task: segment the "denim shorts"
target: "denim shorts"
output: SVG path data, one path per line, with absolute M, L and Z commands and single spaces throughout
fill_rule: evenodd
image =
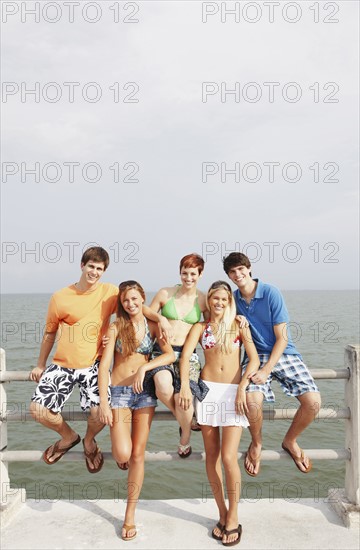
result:
M 121 408 L 128 408 L 132 410 L 136 410 L 147 407 L 157 407 L 157 399 L 152 395 L 146 391 L 142 391 L 141 393 L 135 393 L 132 386 L 110 386 L 111 401 L 110 405 L 112 409 Z

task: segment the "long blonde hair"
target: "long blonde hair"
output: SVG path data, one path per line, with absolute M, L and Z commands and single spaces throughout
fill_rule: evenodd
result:
M 126 294 L 127 291 L 133 289 L 139 292 L 145 302 L 145 292 L 140 284 L 133 280 L 128 280 L 119 284 L 119 290 L 117 306 L 117 315 L 116 324 L 118 331 L 118 336 L 122 343 L 122 355 L 126 357 L 134 353 L 138 346 L 135 330 L 133 323 L 131 322 L 129 314 L 125 311 L 121 302 L 122 297 Z
M 239 326 L 235 319 L 236 315 L 236 309 L 235 302 L 230 285 L 224 281 L 220 280 L 213 283 L 209 289 L 206 298 L 206 306 L 210 312 L 209 301 L 210 298 L 218 289 L 225 290 L 228 296 L 229 302 L 226 308 L 225 308 L 223 317 L 217 328 L 216 332 L 213 331 L 214 336 L 217 344 L 220 344 L 222 349 L 223 353 L 228 354 L 233 351 L 233 343 L 236 337 L 239 333 Z

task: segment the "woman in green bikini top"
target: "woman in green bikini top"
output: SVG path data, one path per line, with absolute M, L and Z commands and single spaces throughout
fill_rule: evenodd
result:
M 198 294 L 196 294 L 195 302 L 191 310 L 183 317 L 179 316 L 176 308 L 175 299 L 182 285 L 178 284 L 175 293 L 171 297 L 164 305 L 161 309 L 161 313 L 166 319 L 176 321 L 181 321 L 186 323 L 192 325 L 200 321 L 201 317 L 201 310 L 198 301 Z
M 192 326 L 200 320 L 203 313 L 207 318 L 206 300 L 205 295 L 197 289 L 197 283 L 202 274 L 204 267 L 204 261 L 202 257 L 196 254 L 189 254 L 180 260 L 180 272 L 181 284 L 171 287 L 166 287 L 159 290 L 150 304 L 150 308 L 159 313 L 169 321 L 170 342 L 173 348 L 176 358 L 175 362 L 171 365 L 154 369 L 154 380 L 157 397 L 173 412 L 179 422 L 181 430 L 181 438 L 178 453 L 181 457 L 185 458 L 191 454 L 190 440 L 191 426 L 193 414 L 193 407 L 186 411 L 179 406 L 180 377 L 179 364 L 180 355 L 187 336 Z M 201 391 L 199 387 L 200 363 L 196 353 L 193 353 L 190 363 L 190 378 L 193 395 L 200 395 Z M 158 353 L 155 346 L 154 354 Z

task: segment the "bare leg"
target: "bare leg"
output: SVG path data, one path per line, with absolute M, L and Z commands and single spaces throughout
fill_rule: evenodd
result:
M 128 525 L 135 525 L 135 513 L 136 505 L 138 501 L 142 486 L 144 477 L 144 471 L 145 451 L 152 420 L 155 411 L 155 407 L 148 407 L 133 411 L 132 433 L 131 437 L 132 441 L 132 450 L 129 467 L 128 480 L 128 495 L 124 523 Z M 131 538 L 137 530 L 135 528 L 127 531 L 123 528 L 122 531 L 122 537 L 126 537 Z
M 301 450 L 296 440 L 300 435 L 314 419 L 320 409 L 321 403 L 321 397 L 319 392 L 308 392 L 296 398 L 300 401 L 300 406 L 295 415 L 291 425 L 284 438 L 283 445 L 293 454 L 300 459 L 297 462 L 299 469 L 304 472 L 309 468 L 310 461 L 307 456 L 301 457 Z
M 255 459 L 260 456 L 262 445 L 262 434 L 263 412 L 262 408 L 264 396 L 261 392 L 247 392 L 247 403 L 249 411 L 247 415 L 250 424 L 249 429 L 251 434 L 252 440 L 249 450 L 249 452 L 245 460 L 245 466 L 254 476 L 258 474 L 260 465 L 260 461 Z
M 173 387 L 173 381 L 171 373 L 167 370 L 158 371 L 154 376 L 155 390 L 158 398 L 175 416 L 174 390 Z
M 89 452 L 93 452 L 96 448 L 96 444 L 95 439 L 96 435 L 103 429 L 105 425 L 99 420 L 99 407 L 91 407 L 87 421 L 87 430 L 84 439 L 84 445 L 85 449 Z M 92 464 L 88 459 L 88 462 L 90 469 L 97 469 L 102 459 L 101 454 L 98 453 L 95 457 Z
M 61 439 L 59 447 L 63 448 L 69 445 L 77 439 L 78 434 L 69 426 L 60 413 L 54 413 L 45 407 L 35 402 L 31 402 L 29 409 L 33 418 L 42 425 L 54 431 L 60 435 Z M 49 449 L 49 461 L 54 463 L 55 459 L 62 453 L 54 453 L 52 456 L 51 449 Z
M 226 521 L 226 530 L 236 529 L 238 526 L 238 505 L 240 500 L 241 486 L 241 475 L 237 455 L 242 431 L 242 427 L 232 426 L 223 427 L 221 447 L 221 457 L 224 468 L 226 484 L 229 506 Z M 223 542 L 232 542 L 240 536 L 237 532 L 229 535 L 224 534 Z
M 110 429 L 110 433 L 112 446 L 112 454 L 116 462 L 120 465 L 125 465 L 130 459 L 132 448 L 131 432 L 132 420 L 132 411 L 128 408 L 118 408 L 112 409 L 113 415 L 113 425 Z
M 206 455 L 206 468 L 208 480 L 219 511 L 219 522 L 225 526 L 227 521 L 227 514 L 228 512 L 225 501 L 223 483 L 220 455 L 220 432 L 218 427 L 214 427 L 203 425 L 202 428 L 202 433 Z M 221 535 L 219 528 L 215 527 L 212 533 L 217 536 Z
M 181 428 L 181 432 L 180 443 L 181 445 L 185 445 L 189 444 L 190 440 L 191 432 L 191 423 L 194 411 L 193 405 L 191 402 L 189 409 L 185 410 L 179 406 L 179 393 L 174 394 L 175 404 L 175 415 L 178 422 Z

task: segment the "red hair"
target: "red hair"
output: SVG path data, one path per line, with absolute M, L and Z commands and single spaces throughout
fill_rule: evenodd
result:
M 180 264 L 180 273 L 182 268 L 198 268 L 199 275 L 201 274 L 204 268 L 205 263 L 203 259 L 200 255 L 193 253 L 185 256 L 181 259 Z

